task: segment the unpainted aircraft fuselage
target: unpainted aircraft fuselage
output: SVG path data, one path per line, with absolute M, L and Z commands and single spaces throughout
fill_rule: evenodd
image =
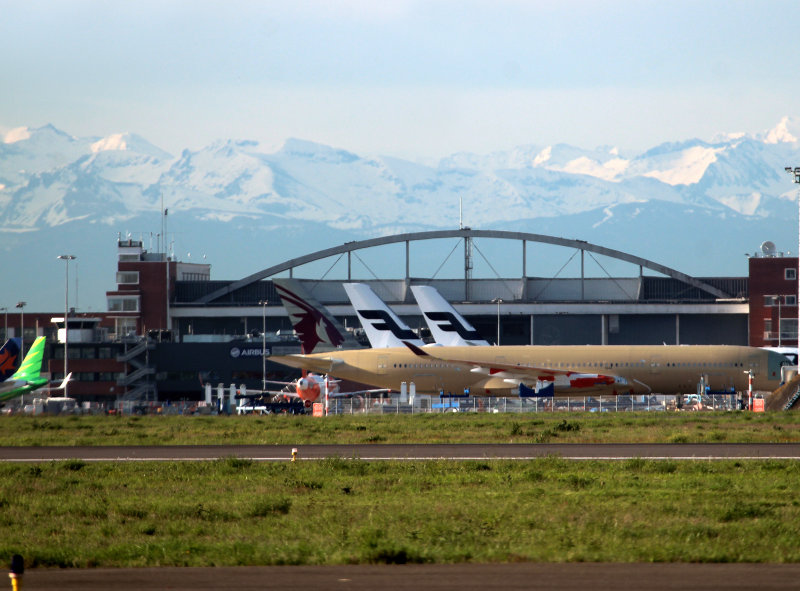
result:
M 749 371 L 753 376 L 753 390 L 774 391 L 780 384 L 780 367 L 788 361 L 778 353 L 753 347 L 714 345 L 679 346 L 517 346 L 425 347 L 428 356 L 421 356 L 406 348 L 343 350 L 311 355 L 294 355 L 271 358 L 277 362 L 383 388 L 398 390 L 402 382 L 414 382 L 417 393 L 460 393 L 467 389 L 474 395 L 517 395 L 520 383 L 530 385 L 540 381 L 554 381 L 556 396 L 591 394 L 613 395 L 654 393 L 675 394 L 695 392 L 700 379 L 713 391 L 733 390 L 741 392 L 748 389 Z M 595 376 L 594 381 L 581 376 Z

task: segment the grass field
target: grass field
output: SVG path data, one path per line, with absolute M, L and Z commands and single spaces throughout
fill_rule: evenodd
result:
M 232 459 L 199 463 L 87 463 L 72 461 L 34 465 L 0 464 L 0 555 L 22 554 L 30 567 L 407 563 L 542 561 L 592 561 L 795 562 L 800 560 L 800 464 L 787 461 L 685 461 L 572 462 L 551 458 L 524 462 L 492 461 L 391 463 L 336 459 L 314 462 L 274 464 Z
M 318 564 L 433 562 L 592 561 L 800 562 L 800 463 L 791 461 L 651 461 L 645 460 L 572 462 L 552 457 L 528 461 L 489 461 L 371 462 L 333 458 L 318 462 L 259 463 L 233 458 L 211 462 L 91 463 L 76 461 L 0 465 L 0 555 L 23 554 L 27 567 Z M 800 427 L 794 413 L 659 413 L 368 416 L 338 417 L 1 417 L 0 445 L 243 444 L 485 442 L 797 442 Z
M 784 412 L 767 413 L 727 412 L 574 413 L 485 414 L 461 413 L 403 415 L 343 415 L 320 418 L 287 415 L 249 416 L 83 416 L 36 417 L 17 415 L 0 418 L 0 445 L 103 445 L 302 444 L 425 443 L 707 443 L 800 442 L 800 413 Z

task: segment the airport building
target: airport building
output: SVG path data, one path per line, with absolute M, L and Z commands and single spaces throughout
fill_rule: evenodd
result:
M 767 241 L 762 247 L 764 256 L 752 256 L 749 261 L 749 280 L 750 284 L 749 311 L 749 345 L 761 347 L 796 347 L 798 343 L 798 277 L 798 259 L 794 257 L 784 257 L 782 253 L 776 252 L 774 245 Z
M 300 353 L 300 347 L 271 278 L 278 275 L 298 278 L 312 295 L 358 335 L 358 321 L 341 283 L 349 280 L 367 283 L 410 326 L 425 337 L 425 324 L 409 287 L 418 284 L 432 285 L 468 320 L 487 341 L 503 345 L 666 344 L 720 344 L 797 347 L 797 257 L 786 257 L 767 244 L 750 258 L 748 277 L 694 277 L 637 256 L 584 242 L 536 234 L 465 229 L 414 233 L 351 242 L 265 268 L 238 280 L 212 280 L 210 264 L 183 263 L 163 253 L 147 252 L 141 240 L 118 239 L 115 287 L 107 292 L 107 313 L 86 315 L 71 310 L 65 325 L 64 314 L 6 314 L 5 336 L 18 336 L 23 325 L 26 344 L 39 335 L 50 336 L 47 367 L 53 379 L 64 377 L 65 362 L 74 379 L 67 393 L 82 402 L 96 402 L 110 407 L 119 402 L 202 399 L 204 384 L 245 384 L 249 388 L 261 388 L 264 379 L 290 379 L 298 372 L 269 362 L 270 354 Z M 414 277 L 412 245 L 432 240 L 447 241 L 463 251 L 463 278 Z M 390 244 L 405 246 L 405 276 L 365 280 L 353 277 L 350 263 L 358 252 Z M 503 250 L 521 260 L 516 277 L 474 278 L 472 256 L 474 240 L 503 241 Z M 543 244 L 580 258 L 580 271 L 572 277 L 529 275 L 527 261 L 529 246 Z M 630 266 L 631 273 L 623 276 L 588 277 L 584 273 L 584 257 L 608 257 Z M 304 265 L 334 257 L 347 262 L 344 278 L 301 277 Z

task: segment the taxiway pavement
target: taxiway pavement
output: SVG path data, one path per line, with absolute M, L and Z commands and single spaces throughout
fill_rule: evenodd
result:
M 514 563 L 508 564 L 314 566 L 187 568 L 175 567 L 130 569 L 36 569 L 25 574 L 22 588 L 31 591 L 58 589 L 62 591 L 86 591 L 111 589 L 115 591 L 152 590 L 190 591 L 223 590 L 251 591 L 269 589 L 290 589 L 294 591 L 371 591 L 375 589 L 405 591 L 440 591 L 456 589 L 463 591 L 494 589 L 509 591 L 537 589 L 567 591 L 638 591 L 644 589 L 651 591 L 709 591 L 721 589 L 728 591 L 754 590 L 763 591 L 795 590 L 800 579 L 800 564 L 706 564 L 672 563 L 647 564 L 639 563 Z
M 365 444 L 343 445 L 263 445 L 137 446 L 47 446 L 0 446 L 0 461 L 38 462 L 77 459 L 85 461 L 186 461 L 215 460 L 233 457 L 261 461 L 286 461 L 291 459 L 293 449 L 297 449 L 296 460 L 316 460 L 333 457 L 374 461 L 385 460 L 423 460 L 446 459 L 457 460 L 480 459 L 505 459 L 524 460 L 551 456 L 575 460 L 621 460 L 634 458 L 684 460 L 759 459 L 800 459 L 800 443 L 710 443 L 706 444 Z

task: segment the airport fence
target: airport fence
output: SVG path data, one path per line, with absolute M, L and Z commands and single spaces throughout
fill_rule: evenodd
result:
M 329 400 L 329 414 L 423 414 L 453 412 L 523 413 L 550 412 L 613 412 L 682 410 L 689 411 L 728 411 L 744 409 L 745 402 L 740 395 L 731 394 L 695 395 L 679 396 L 652 395 L 648 396 L 529 398 L 505 397 L 443 396 L 417 395 L 412 402 L 396 396 L 366 396 L 334 397 Z M 190 400 L 170 401 L 142 401 L 118 400 L 110 404 L 86 403 L 74 404 L 68 408 L 56 408 L 43 403 L 47 400 L 36 398 L 28 405 L 22 398 L 4 409 L 5 413 L 49 414 L 183 415 L 252 414 L 285 414 L 312 413 L 312 407 L 304 408 L 301 401 L 295 399 L 269 403 L 247 402 L 245 407 L 241 402 L 231 405 L 227 399 L 209 404 L 203 401 Z
M 683 410 L 688 411 L 728 411 L 741 409 L 742 401 L 735 394 L 701 396 L 691 395 L 682 397 L 658 395 L 644 396 L 539 398 L 418 396 L 412 401 L 401 401 L 398 397 L 358 396 L 329 399 L 328 414 L 334 415 L 359 414 L 425 414 L 450 412 L 501 413 L 572 412 L 614 412 Z M 75 408 L 72 413 L 89 414 L 152 415 L 277 414 L 303 412 L 298 400 L 291 406 L 275 404 L 232 407 L 189 400 L 172 402 L 142 401 L 137 402 L 120 400 L 110 408 Z M 306 412 L 312 415 L 312 409 L 307 407 Z
M 463 412 L 513 413 L 546 412 L 618 412 L 684 410 L 691 411 L 728 411 L 741 409 L 741 400 L 735 395 L 725 394 L 679 398 L 659 395 L 643 396 L 542 398 L 480 397 L 455 398 L 426 396 L 418 397 L 413 403 L 383 398 L 369 399 L 336 399 L 329 401 L 329 414 L 401 414 Z

